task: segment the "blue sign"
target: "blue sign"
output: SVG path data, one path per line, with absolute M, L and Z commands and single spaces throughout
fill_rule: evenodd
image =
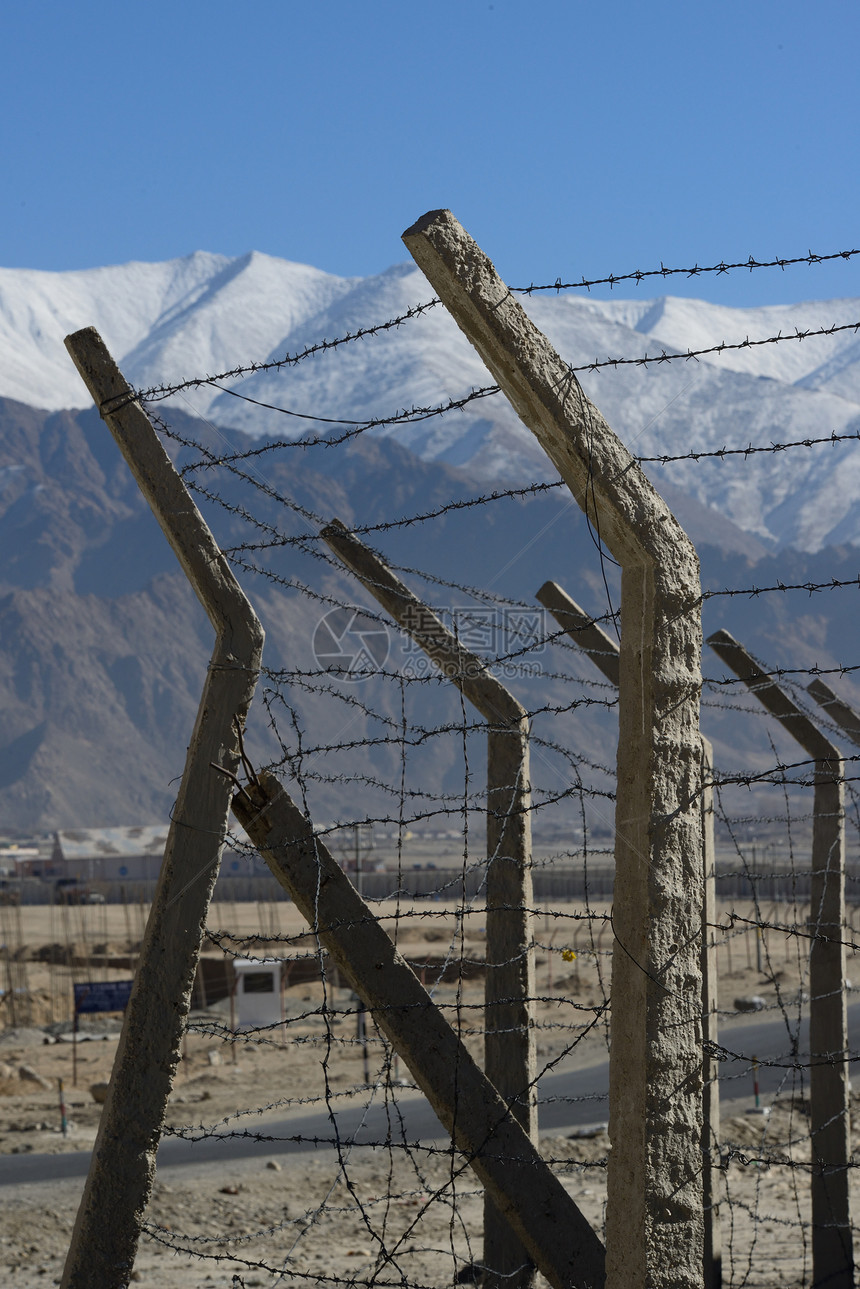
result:
M 126 1010 L 133 984 L 132 980 L 73 984 L 75 1013 L 120 1012 Z

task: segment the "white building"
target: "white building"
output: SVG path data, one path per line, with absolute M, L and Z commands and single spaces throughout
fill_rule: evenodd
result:
M 232 963 L 235 981 L 234 1004 L 235 1028 L 244 1029 L 280 1024 L 284 1021 L 283 978 L 283 963 L 277 959 L 254 960 L 236 959 Z

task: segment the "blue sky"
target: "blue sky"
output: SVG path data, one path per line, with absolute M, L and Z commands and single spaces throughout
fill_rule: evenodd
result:
M 860 6 L 851 2 L 666 3 L 493 0 L 293 3 L 174 0 L 12 4 L 6 0 L 2 22 L 0 265 L 59 270 L 178 256 L 199 248 L 235 255 L 254 249 L 347 275 L 371 274 L 407 258 L 399 233 L 427 209 L 450 206 L 512 284 L 689 263 L 833 251 L 860 246 L 857 88 Z M 734 305 L 860 294 L 860 258 L 830 267 L 769 270 L 637 288 L 650 294 L 692 294 Z

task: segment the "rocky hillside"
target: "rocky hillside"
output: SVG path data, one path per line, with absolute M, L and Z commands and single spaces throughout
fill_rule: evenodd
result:
M 93 411 L 47 411 L 0 399 L 0 535 L 5 556 L 0 583 L 0 700 L 4 714 L 0 751 L 0 831 L 150 822 L 164 818 L 173 799 L 211 648 L 211 630 L 105 428 Z M 321 675 L 313 637 L 320 620 L 338 602 L 362 605 L 368 600 L 340 570 L 319 559 L 313 517 L 370 525 L 464 501 L 477 491 L 467 472 L 420 459 L 392 440 L 364 437 L 336 451 L 276 452 L 261 458 L 245 482 L 219 469 L 197 470 L 188 476 L 221 500 L 198 499 L 225 549 L 310 533 L 310 540 L 236 552 L 237 571 L 267 627 L 266 664 L 273 672 L 257 696 L 250 744 L 257 761 L 290 758 L 288 773 L 298 775 L 317 818 L 398 817 L 401 761 L 406 753 L 407 814 L 462 809 L 465 769 L 462 737 L 425 734 L 407 743 L 398 735 L 402 714 L 398 672 L 410 661 L 391 632 L 388 678 L 347 686 Z M 551 576 L 599 616 L 618 600 L 613 568 L 601 560 L 578 510 L 559 489 L 451 512 L 431 521 L 374 533 L 369 538 L 395 566 L 425 571 L 440 582 L 403 574 L 417 592 L 440 607 L 461 612 L 474 600 L 445 579 L 533 607 L 535 590 Z M 534 726 L 548 746 L 534 761 L 539 800 L 562 799 L 535 820 L 578 816 L 578 798 L 564 795 L 576 779 L 611 787 L 600 767 L 614 764 L 614 714 L 591 666 L 571 651 L 546 649 L 532 657 L 540 675 L 513 674 L 509 683 L 531 707 L 547 709 Z M 706 605 L 706 629 L 726 625 L 765 658 L 780 666 L 827 667 L 855 662 L 856 587 L 812 596 L 798 592 L 711 599 Z M 759 541 L 676 489 L 668 498 L 700 548 L 705 585 L 720 589 L 856 578 L 858 561 L 854 548 L 768 554 Z M 721 709 L 707 709 L 704 717 L 726 765 L 765 763 L 770 754 L 758 722 Z M 459 701 L 436 680 L 405 685 L 407 720 L 424 731 L 463 721 Z M 176 431 L 214 453 L 224 453 L 224 438 L 213 426 L 173 413 Z M 472 737 L 471 788 L 480 780 L 481 738 Z M 563 741 L 583 763 L 558 756 L 548 744 Z M 860 702 L 849 675 L 836 683 L 841 693 Z M 250 527 L 240 512 L 251 508 L 267 530 Z M 177 458 L 186 465 L 199 451 L 185 446 Z M 499 629 L 487 648 L 506 651 Z M 285 745 L 282 749 L 269 726 L 272 716 Z M 706 659 L 706 672 L 719 674 L 715 659 Z M 252 442 L 231 431 L 234 447 Z M 612 813 L 597 802 L 601 819 Z

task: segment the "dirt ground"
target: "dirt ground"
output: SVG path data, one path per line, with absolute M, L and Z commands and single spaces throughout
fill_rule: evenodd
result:
M 259 1155 L 213 1169 L 194 1164 L 160 1170 L 134 1272 L 135 1281 L 165 1289 L 275 1285 L 288 1279 L 323 1285 L 345 1282 L 430 1286 L 466 1282 L 481 1256 L 482 1195 L 472 1176 L 441 1142 L 433 1151 L 354 1148 L 342 1159 L 328 1146 L 300 1155 L 276 1154 L 262 1142 Z M 146 911 L 96 905 L 90 908 L 4 910 L 6 944 L 13 948 L 9 981 L 18 980 L 17 1017 L 0 1034 L 0 1155 L 57 1153 L 90 1149 L 101 1112 L 90 1088 L 109 1079 L 120 1017 L 81 1018 L 85 1041 L 68 1042 L 71 980 L 129 977 L 130 971 L 103 965 L 109 957 L 135 953 Z M 310 980 L 286 989 L 284 1036 L 230 1044 L 221 1035 L 229 1020 L 229 1003 L 193 1013 L 194 1024 L 208 1031 L 188 1035 L 168 1115 L 171 1125 L 222 1131 L 234 1127 L 264 1132 L 266 1122 L 321 1109 L 326 1088 L 340 1100 L 380 1099 L 386 1091 L 367 1089 L 352 996 L 328 982 L 327 1005 L 335 1011 L 328 1024 L 320 1012 L 324 984 Z M 807 1106 L 783 1097 L 765 1117 L 737 1112 L 751 1107 L 735 1101 L 721 1131 L 726 1163 L 721 1178 L 725 1285 L 754 1286 L 810 1284 L 807 1116 Z M 608 1034 L 599 1013 L 609 986 L 610 942 L 601 907 L 592 923 L 577 920 L 567 917 L 536 919 L 539 1064 L 586 1065 L 605 1059 Z M 27 1287 L 58 1283 L 83 1182 L 61 1181 L 4 1187 L 0 1233 L 0 1283 Z M 482 977 L 435 983 L 448 956 L 479 962 L 484 951 L 480 912 L 456 925 L 447 908 L 423 903 L 402 910 L 397 940 L 411 962 L 426 962 L 425 979 L 440 1005 L 476 1017 L 465 1040 L 479 1057 Z M 803 988 L 805 967 L 796 938 L 769 932 L 763 942 L 738 926 L 720 950 L 721 1011 L 733 1012 L 734 999 L 759 995 L 767 1008 L 789 1003 Z M 592 1134 L 542 1138 L 542 1151 L 594 1228 L 602 1232 L 608 1136 L 598 1125 Z M 232 941 L 235 950 L 261 956 L 284 946 L 271 937 L 297 937 L 307 931 L 291 904 L 273 908 L 238 905 L 213 907 L 210 926 L 260 938 L 253 947 Z M 376 1084 L 386 1055 L 378 1040 L 370 1044 L 370 1083 Z M 396 1067 L 395 1096 L 414 1098 L 407 1069 Z M 61 1132 L 58 1079 L 63 1079 L 68 1133 Z M 290 953 L 308 942 L 292 940 Z

